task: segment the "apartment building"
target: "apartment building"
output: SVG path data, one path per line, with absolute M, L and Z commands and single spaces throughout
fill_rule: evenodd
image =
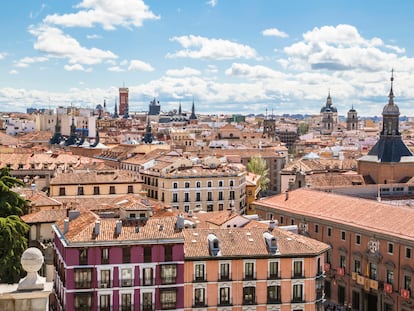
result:
M 135 209 L 131 207 L 121 211 L 121 218 L 100 218 L 88 210 L 76 211 L 71 211 L 68 218 L 59 222 L 53 227 L 55 235 L 54 243 L 55 249 L 55 276 L 56 310 L 139 310 L 143 311 L 162 310 L 183 310 L 184 288 L 184 241 L 181 229 L 184 223 L 184 219 L 179 217 L 150 217 L 151 209 Z
M 325 287 L 326 297 L 328 301 L 353 310 L 406 311 L 414 309 L 414 298 L 412 293 L 414 272 L 413 254 L 414 244 L 414 211 L 411 207 L 404 205 L 391 205 L 381 202 L 306 189 L 296 189 L 285 194 L 267 198 L 254 202 L 256 213 L 263 219 L 276 219 L 280 225 L 298 225 L 300 232 L 333 246 L 326 257 L 325 266 L 327 273 Z
M 133 163 L 132 159 L 128 159 L 122 167 L 138 170 L 139 179 L 143 182 L 142 186 L 142 190 L 147 192 L 148 197 L 160 201 L 173 208 L 184 212 L 195 211 L 209 211 L 225 210 L 229 208 L 233 208 L 239 212 L 244 213 L 246 202 L 246 171 L 244 166 L 240 164 L 234 164 L 228 163 L 225 157 L 219 158 L 212 156 L 201 158 L 196 157 L 190 158 L 185 157 L 175 151 L 165 152 L 153 151 L 157 153 L 143 157 L 141 161 Z
M 72 198 L 91 196 L 112 196 L 138 193 L 141 189 L 141 182 L 134 177 L 124 172 L 114 170 L 88 171 L 74 171 L 61 173 L 57 173 L 52 179 L 50 183 L 50 197 L 56 198 L 65 197 L 74 197 Z
M 263 228 L 253 227 L 249 229 L 236 228 L 222 229 L 187 229 L 183 231 L 185 259 L 184 268 L 184 310 L 303 310 L 323 310 L 324 294 L 324 273 L 323 266 L 326 252 L 331 248 L 327 244 L 277 228 Z

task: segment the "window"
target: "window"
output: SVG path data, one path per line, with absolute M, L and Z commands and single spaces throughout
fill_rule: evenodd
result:
M 319 228 L 318 224 L 315 224 L 314 227 L 314 232 L 317 233 L 319 232 Z
M 201 193 L 200 192 L 196 192 L 196 200 L 197 202 L 201 201 Z
M 221 287 L 219 291 L 219 305 L 229 305 L 231 304 L 230 297 L 230 288 L 228 287 Z
M 230 264 L 228 263 L 221 263 L 220 266 L 220 280 L 230 280 Z
M 213 204 L 207 204 L 207 212 L 212 212 L 213 210 Z
M 84 195 L 84 187 L 82 186 L 78 186 L 77 193 L 79 195 Z
M 342 255 L 340 255 L 340 267 L 344 269 L 344 272 L 346 272 L 346 256 Z
M 329 227 L 327 229 L 327 234 L 329 237 L 332 236 L 332 229 L 333 228 Z
M 255 304 L 256 299 L 255 292 L 255 287 L 250 286 L 248 287 L 244 287 L 243 290 L 243 304 Z
M 394 284 L 394 272 L 392 270 L 388 270 L 387 268 L 386 273 L 386 282 L 390 284 Z
M 250 280 L 254 279 L 254 263 L 252 262 L 246 262 L 245 265 L 245 271 L 244 276 L 245 280 Z
M 184 212 L 188 213 L 190 209 L 189 205 L 185 205 L 184 208 Z
M 153 309 L 152 292 L 143 292 L 142 295 L 142 311 L 153 311 Z
M 109 194 L 116 194 L 115 187 L 116 186 L 110 186 L 109 190 Z
M 153 272 L 153 268 L 143 268 L 143 277 L 142 284 L 145 286 L 150 286 L 154 285 Z
M 223 181 L 219 181 L 218 184 L 219 187 L 223 187 Z
M 86 248 L 79 250 L 79 264 L 82 265 L 87 265 L 88 263 L 88 250 Z
M 161 308 L 162 310 L 169 309 L 176 309 L 177 295 L 176 289 L 161 289 L 160 292 L 160 300 Z
M 132 295 L 128 293 L 125 293 L 121 294 L 121 311 L 132 311 Z
M 100 273 L 100 280 L 99 287 L 102 288 L 107 288 L 112 287 L 111 285 L 110 270 L 101 270 Z
M 100 190 L 99 186 L 94 186 L 93 190 L 94 188 L 94 193 L 93 191 L 94 195 L 99 195 L 100 194 Z
M 281 301 L 281 287 L 278 285 L 274 286 L 268 286 L 267 289 L 267 303 L 280 303 Z
M 87 269 L 81 268 L 83 269 L 75 269 L 75 288 L 79 289 L 86 288 L 90 288 L 91 286 L 92 269 Z
M 235 198 L 235 191 L 231 190 L 233 191 L 230 191 L 229 195 L 230 193 L 230 195 L 229 199 L 232 200 L 236 199 Z
M 412 286 L 412 282 L 411 275 L 404 275 L 404 289 L 409 290 L 411 293 Z
M 185 192 L 184 195 L 184 202 L 189 202 L 190 200 L 190 196 L 189 192 Z
M 122 269 L 121 270 L 121 279 L 120 284 L 121 282 L 121 287 L 128 287 L 132 286 L 132 278 L 133 280 L 132 273 L 132 269 L 130 268 L 124 268 Z
M 271 261 L 273 262 L 269 262 L 269 279 L 274 279 L 278 278 L 279 264 L 279 262 L 275 261 Z
M 294 269 L 293 273 L 293 277 L 302 277 L 303 275 L 302 265 L 303 265 L 302 261 L 294 261 L 293 266 Z
M 164 245 L 164 260 L 167 261 L 173 261 L 173 249 L 172 245 Z
M 369 278 L 375 280 L 377 279 L 377 265 L 375 263 L 371 262 L 369 264 Z
M 346 240 L 346 232 L 345 231 L 341 231 L 341 240 L 344 241 Z
M 194 306 L 204 306 L 205 304 L 205 289 L 203 288 L 196 288 L 194 291 Z
M 130 261 L 131 249 L 128 247 L 124 247 L 123 249 L 122 247 L 123 259 L 123 263 L 130 263 Z
M 293 286 L 293 293 L 292 297 L 293 302 L 302 302 L 303 300 L 303 285 L 301 284 L 296 284 L 294 285 Z
M 211 191 L 210 191 L 208 192 L 207 193 L 207 201 L 212 201 L 213 200 L 213 196 Z
M 284 222 L 284 216 L 280 216 L 280 223 L 283 224 Z
M 179 202 L 178 201 L 178 193 L 173 193 L 172 201 L 175 203 Z
M 176 182 L 173 183 L 173 188 L 176 189 L 178 188 L 178 183 Z
M 224 199 L 224 196 L 222 191 L 219 191 L 218 196 L 218 200 L 220 200 L 220 201 Z
M 65 196 L 66 194 L 65 188 L 64 187 L 60 187 L 59 190 L 59 196 Z
M 354 272 L 357 272 L 355 273 L 361 274 L 361 261 L 356 259 L 354 261 Z
M 352 294 L 352 306 L 353 310 L 359 310 L 360 308 L 360 296 L 359 292 L 353 291 Z
M 149 245 L 148 247 L 144 247 L 144 263 L 148 263 L 152 262 L 152 249 Z
M 107 248 L 103 248 L 101 251 L 101 263 L 104 264 L 108 264 L 109 262 L 109 249 Z
M 355 243 L 358 245 L 362 244 L 361 243 L 361 237 L 358 233 L 355 237 Z
M 291 225 L 294 225 L 295 224 L 295 220 L 293 219 L 291 219 Z
M 109 311 L 110 309 L 111 304 L 110 301 L 110 295 L 106 294 L 104 295 L 99 295 L 99 310 L 102 311 Z
M 388 252 L 389 254 L 393 254 L 393 250 L 394 246 L 393 243 L 388 243 Z
M 410 247 L 406 247 L 405 257 L 408 259 L 411 258 L 411 248 Z
M 189 182 L 185 182 L 185 188 L 190 188 L 190 183 Z
M 176 283 L 176 265 L 161 265 L 161 280 L 162 284 L 172 284 Z
M 75 306 L 76 310 L 90 310 L 92 306 L 92 293 L 75 293 Z
M 195 271 L 194 280 L 197 281 L 205 281 L 205 265 L 203 264 L 196 264 L 195 267 Z
M 133 193 L 133 185 L 128 185 L 127 193 L 129 194 Z
M 197 181 L 196 186 L 198 188 L 202 187 L 201 186 L 201 182 Z
M 345 287 L 343 286 L 338 285 L 338 302 L 342 305 L 344 305 L 345 301 Z
M 207 185 L 208 187 L 212 187 L 212 182 L 210 181 L 208 181 Z

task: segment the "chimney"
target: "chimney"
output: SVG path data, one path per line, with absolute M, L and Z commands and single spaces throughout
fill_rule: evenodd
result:
M 96 220 L 95 222 L 94 233 L 96 236 L 99 235 L 100 231 L 100 220 Z
M 273 231 L 273 230 L 276 226 L 277 225 L 275 221 L 273 219 L 269 221 L 269 231 Z
M 116 223 L 116 235 L 119 235 L 121 233 L 122 229 L 122 220 L 118 220 Z
M 70 221 L 77 218 L 79 215 L 80 217 L 80 211 L 78 210 L 69 210 L 68 212 L 68 216 Z
M 285 201 L 287 201 L 289 197 L 289 192 L 287 189 L 285 192 Z
M 69 230 L 69 219 L 64 219 L 64 227 L 63 234 L 66 234 Z
M 178 230 L 182 230 L 184 227 L 184 216 L 182 214 L 178 214 L 180 215 L 177 215 L 176 227 Z

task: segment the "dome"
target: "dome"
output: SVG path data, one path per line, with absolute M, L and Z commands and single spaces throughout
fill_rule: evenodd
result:
M 383 114 L 387 114 L 388 115 L 392 114 L 395 115 L 400 115 L 399 108 L 396 104 L 388 103 L 388 104 L 384 106 L 383 110 Z
M 337 112 L 337 108 L 333 106 L 329 105 L 330 106 L 324 106 L 322 107 L 320 112 L 322 113 L 327 112 L 332 112 L 336 113 Z

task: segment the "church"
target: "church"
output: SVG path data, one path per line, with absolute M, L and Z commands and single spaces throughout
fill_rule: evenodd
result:
M 358 159 L 358 173 L 362 175 L 368 183 L 380 184 L 395 183 L 404 183 L 414 175 L 414 155 L 403 141 L 399 129 L 399 117 L 400 115 L 399 108 L 394 102 L 393 84 L 394 78 L 392 73 L 391 80 L 391 84 L 388 104 L 385 105 L 382 112 L 383 120 L 382 130 L 380 133 L 380 138 L 367 155 Z

